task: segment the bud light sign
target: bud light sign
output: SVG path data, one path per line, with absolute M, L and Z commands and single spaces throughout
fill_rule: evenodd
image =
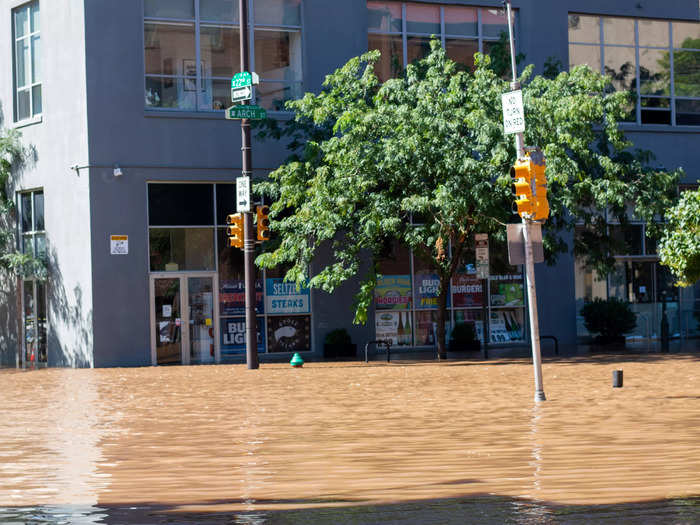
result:
M 225 360 L 227 356 L 238 355 L 245 353 L 246 325 L 245 318 L 229 318 L 221 320 L 221 352 L 222 360 Z M 258 352 L 264 352 L 265 343 L 264 338 L 265 331 L 264 322 L 264 318 L 258 317 L 256 322 L 257 328 L 257 340 Z

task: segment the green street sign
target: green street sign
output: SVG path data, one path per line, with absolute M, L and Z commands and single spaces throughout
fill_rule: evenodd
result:
M 267 118 L 266 109 L 256 105 L 234 105 L 234 106 L 227 108 L 225 115 L 226 119 L 238 120 L 243 119 L 250 119 L 259 120 Z
M 235 74 L 231 81 L 231 89 L 237 89 L 246 87 L 252 85 L 252 76 L 250 72 L 243 72 Z

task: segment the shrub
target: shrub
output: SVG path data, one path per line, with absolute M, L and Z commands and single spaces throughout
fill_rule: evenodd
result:
M 349 345 L 353 343 L 350 336 L 346 329 L 340 328 L 331 331 L 325 335 L 325 344 L 330 345 Z
M 470 322 L 462 322 L 455 325 L 450 335 L 449 348 L 453 350 L 459 350 L 460 348 L 469 347 L 475 345 L 478 341 L 474 324 Z
M 615 298 L 603 299 L 597 298 L 590 302 L 584 305 L 581 311 L 586 329 L 591 333 L 598 334 L 605 338 L 612 338 L 619 337 L 633 330 L 637 324 L 635 315 L 627 301 Z

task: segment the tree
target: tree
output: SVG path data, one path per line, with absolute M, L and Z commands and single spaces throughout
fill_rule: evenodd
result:
M 0 126 L 0 269 L 25 275 L 45 276 L 46 271 L 44 262 L 30 254 L 22 253 L 16 249 L 14 221 L 15 204 L 8 190 L 8 185 L 13 169 L 21 164 L 24 156 L 24 151 L 20 142 L 20 133 L 16 130 L 6 130 Z
M 355 305 L 355 322 L 365 322 L 378 278 L 378 261 L 393 238 L 410 248 L 439 274 L 438 353 L 445 354 L 446 301 L 451 277 L 455 274 L 463 254 L 473 246 L 473 233 L 488 233 L 501 240 L 505 237 L 505 223 L 514 221 L 509 169 L 516 157 L 512 137 L 503 135 L 501 94 L 509 90 L 508 84 L 490 66 L 489 56 L 475 55 L 475 71 L 461 71 L 447 58 L 438 40 L 433 40 L 428 57 L 408 66 L 403 76 L 380 83 L 373 71 L 380 54 L 375 50 L 353 59 L 325 79 L 323 91 L 286 104 L 296 117 L 285 129 L 274 126 L 269 135 L 290 140 L 294 155 L 270 175 L 270 180 L 256 184 L 256 191 L 273 197 L 271 229 L 279 234 L 279 245 L 256 259 L 264 267 L 287 265 L 286 279 L 330 292 L 361 270 L 361 260 L 372 261 L 364 272 Z M 547 159 L 551 216 L 546 226 L 545 247 L 551 259 L 567 247 L 560 235 L 580 221 L 586 232 L 574 248 L 599 270 L 612 266 L 604 214 L 605 209 L 625 220 L 627 203 L 633 202 L 636 215 L 650 221 L 672 201 L 679 173 L 647 168 L 648 154 L 631 150 L 618 124 L 629 102 L 628 93 L 611 91 L 608 79 L 582 65 L 551 79 L 532 75 L 532 65 L 521 74 L 527 123 L 525 143 L 542 147 Z M 322 250 L 329 252 L 328 262 L 312 273 L 311 259 Z M 412 224 L 411 217 L 421 217 L 420 224 Z
M 666 212 L 667 224 L 658 248 L 661 264 L 668 266 L 680 286 L 689 286 L 700 280 L 700 189 L 695 191 L 687 191 L 682 194 L 678 204 Z

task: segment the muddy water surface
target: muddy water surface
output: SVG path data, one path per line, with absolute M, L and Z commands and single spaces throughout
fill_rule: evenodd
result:
M 263 364 L 257 372 L 238 366 L 165 367 L 132 369 L 0 371 L 3 400 L 0 416 L 0 517 L 18 509 L 149 509 L 214 516 L 241 511 L 253 522 L 266 523 L 280 513 L 319 508 L 342 514 L 343 509 L 388 509 L 416 505 L 433 517 L 451 506 L 483 502 L 480 512 L 497 512 L 500 502 L 516 509 L 541 502 L 551 507 L 599 509 L 612 505 L 658 506 L 658 502 L 682 502 L 692 524 L 700 520 L 700 361 L 697 355 L 651 356 L 632 358 L 577 359 L 543 363 L 546 402 L 534 404 L 532 368 L 527 360 L 401 364 L 309 363 L 301 369 Z M 611 389 L 611 376 L 614 369 L 624 369 L 624 388 Z

